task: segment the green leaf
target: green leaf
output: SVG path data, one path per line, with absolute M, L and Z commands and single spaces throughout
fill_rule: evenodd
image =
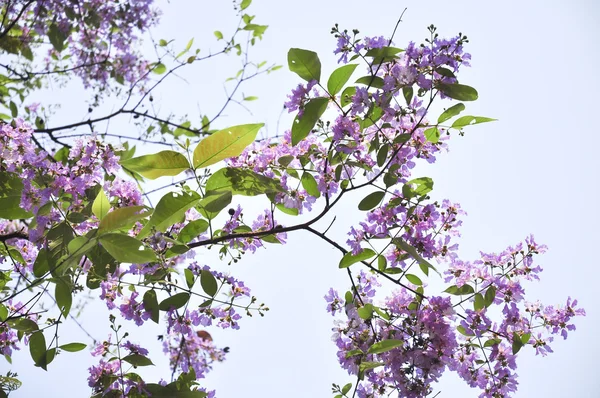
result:
M 380 307 L 374 306 L 374 311 L 382 318 L 386 320 L 390 320 L 390 316 L 384 311 L 379 308 Z
M 211 272 L 206 270 L 201 270 L 200 280 L 203 291 L 210 296 L 215 296 L 218 290 L 218 286 L 217 282 L 215 278 Z
M 125 168 L 152 180 L 164 176 L 175 176 L 185 170 L 190 169 L 190 164 L 184 155 L 175 151 L 166 150 L 154 154 L 142 156 L 121 161 L 120 164 Z
M 256 138 L 258 132 L 264 124 L 248 124 L 244 125 L 240 125 L 221 130 L 214 133 L 200 141 L 194 151 L 193 160 L 194 168 L 206 167 L 228 158 L 240 155 L 246 147 L 252 143 Z
M 307 192 L 310 195 L 314 197 L 318 198 L 322 195 L 321 194 L 318 188 L 318 184 L 312 174 L 308 172 L 304 172 L 301 178 L 301 183 L 303 187 Z
M 349 64 L 340 67 L 335 70 L 331 75 L 327 83 L 327 87 L 329 94 L 333 96 L 340 92 L 343 87 L 348 81 L 351 76 L 358 65 L 356 64 Z
M 413 91 L 414 91 L 412 86 L 404 86 L 403 89 L 402 87 L 403 95 L 408 106 L 411 103 L 413 95 Z
M 33 360 L 36 365 L 41 367 L 46 371 L 46 343 L 44 335 L 42 331 L 38 331 L 30 335 L 29 340 L 29 347 L 31 356 Z
M 352 98 L 356 93 L 357 87 L 353 86 L 351 86 L 344 89 L 340 98 L 340 104 L 343 108 L 344 107 L 352 103 Z
M 447 109 L 440 115 L 438 119 L 438 123 L 442 123 L 451 118 L 458 115 L 460 113 L 465 109 L 465 105 L 461 103 L 458 103 Z
M 496 121 L 497 119 L 490 118 L 486 117 L 470 116 L 463 116 L 454 121 L 453 125 L 450 127 L 455 128 L 462 128 L 466 126 L 478 124 L 487 122 Z
M 358 312 L 359 317 L 365 320 L 369 320 L 372 316 L 374 309 L 373 305 L 369 303 L 367 303 L 362 307 L 357 309 L 357 314 Z
M 141 239 L 149 235 L 153 228 L 158 231 L 163 232 L 173 225 L 184 220 L 186 212 L 200 202 L 200 195 L 192 191 L 193 192 L 183 193 L 169 192 L 162 197 L 158 203 L 149 221 L 139 233 L 137 237 Z
M 221 32 L 217 30 L 218 31 L 214 31 L 214 34 L 217 39 L 217 40 L 221 40 L 223 39 L 223 35 L 222 32 Z
M 437 126 L 434 126 L 424 131 L 425 138 L 429 141 L 435 144 L 439 142 L 440 134 L 440 132 Z
M 145 291 L 143 298 L 144 309 L 150 313 L 150 319 L 158 324 L 159 322 L 159 308 L 156 291 L 153 289 Z
M 67 37 L 58 27 L 56 24 L 52 23 L 49 28 L 47 34 L 50 41 L 56 51 L 60 53 L 65 48 L 64 43 Z
M 99 240 L 103 247 L 114 259 L 120 262 L 137 264 L 142 263 L 154 262 L 157 260 L 153 251 L 145 247 L 141 241 L 125 234 L 113 233 L 109 233 L 100 237 Z
M 111 206 L 109 201 L 103 189 L 100 190 L 93 203 L 92 208 L 92 212 L 100 221 L 104 218 L 108 212 Z
M 11 112 L 11 116 L 14 118 L 16 118 L 18 115 L 18 110 L 16 104 L 12 101 L 10 101 L 9 106 Z
M 380 204 L 383 199 L 385 195 L 385 191 L 375 191 L 362 199 L 358 206 L 359 210 L 364 211 L 368 211 L 376 207 Z
M 68 352 L 77 352 L 82 350 L 86 348 L 87 346 L 86 344 L 80 343 L 70 343 L 59 346 L 60 350 L 61 349 Z
M 145 356 L 138 354 L 132 354 L 122 358 L 122 360 L 131 364 L 135 367 L 142 366 L 147 366 L 154 365 L 150 359 Z
M 193 273 L 190 269 L 186 268 L 184 270 L 184 276 L 188 287 L 190 290 L 193 286 L 195 281 L 195 277 Z
M 23 219 L 31 218 L 33 214 L 21 208 L 20 204 L 21 200 L 21 193 L 23 189 L 23 183 L 17 175 L 9 172 L 0 171 L 0 218 L 8 220 Z
M 521 341 L 524 345 L 528 343 L 530 338 L 531 338 L 531 333 L 526 333 L 522 335 L 520 339 L 521 339 Z
M 387 261 L 385 257 L 385 256 L 380 255 L 378 258 L 378 270 L 384 272 L 387 267 Z
M 46 274 L 50 269 L 48 260 L 49 256 L 48 249 L 43 248 L 38 252 L 38 256 L 37 256 L 33 266 L 33 273 L 35 277 L 39 278 Z
M 351 389 L 353 385 L 352 383 L 347 383 L 342 389 L 342 395 L 346 395 Z
M 382 145 L 377 154 L 377 163 L 379 167 L 382 167 L 385 163 L 387 159 L 389 149 L 389 145 L 387 144 L 383 144 L 385 145 Z
M 296 116 L 292 125 L 292 145 L 294 146 L 308 136 L 308 135 L 327 108 L 329 98 L 313 98 L 306 103 L 302 117 L 300 118 Z
M 205 197 L 199 202 L 197 207 L 200 213 L 205 217 L 209 219 L 213 219 L 222 210 L 230 204 L 232 200 L 232 191 L 212 191 L 206 193 Z
M 7 318 L 9 313 L 7 307 L 2 304 L 0 304 L 0 322 L 4 322 Z
M 523 346 L 524 345 L 522 341 L 521 342 L 521 337 L 517 332 L 513 332 L 513 336 L 512 351 L 513 355 L 518 353 Z
M 360 84 L 366 85 L 370 87 L 379 88 L 383 88 L 384 84 L 384 79 L 378 76 L 364 76 L 358 79 L 357 79 L 355 83 Z
M 229 190 L 235 195 L 254 196 L 263 194 L 284 192 L 279 181 L 262 175 L 250 170 L 238 168 L 223 168 L 214 173 L 206 182 L 206 191 L 220 191 Z
M 446 68 L 440 67 L 439 67 L 435 69 L 435 72 L 445 77 L 454 78 L 456 78 L 455 74 L 450 70 Z
M 242 28 L 245 30 L 254 32 L 253 33 L 253 37 L 257 37 L 261 38 L 261 37 L 267 29 L 268 25 L 248 24 Z
M 198 219 L 200 220 L 195 220 L 188 223 L 181 231 L 178 236 L 178 240 L 183 243 L 187 244 L 188 243 L 207 230 L 210 224 L 204 219 Z
M 395 348 L 402 346 L 404 343 L 404 341 L 395 339 L 387 339 L 389 340 L 384 340 L 375 343 L 370 346 L 367 352 L 369 354 L 378 354 L 382 353 L 387 352 Z
M 316 52 L 297 48 L 291 48 L 288 53 L 288 64 L 290 71 L 294 72 L 303 79 L 307 81 L 315 80 L 319 81 L 321 73 L 321 64 Z
M 72 304 L 72 290 L 69 284 L 62 279 L 58 279 L 56 282 L 55 293 L 55 298 L 60 311 L 65 319 L 68 315 Z
M 474 310 L 477 311 L 483 309 L 485 306 L 485 301 L 483 296 L 481 293 L 477 293 L 474 297 Z
M 123 228 L 128 229 L 136 222 L 148 216 L 151 212 L 144 212 L 145 206 L 129 206 L 127 207 L 117 208 L 103 217 L 98 228 L 99 233 L 108 232 L 121 229 Z
M 152 71 L 156 74 L 160 75 L 165 73 L 167 69 L 165 65 L 162 63 L 157 63 Z
M 472 334 L 468 333 L 465 328 L 461 325 L 460 325 L 456 328 L 458 332 L 465 336 L 472 336 Z
M 457 84 L 438 83 L 437 87 L 442 93 L 451 98 L 462 101 L 472 101 L 477 100 L 478 96 L 477 91 L 473 88 L 469 86 L 456 83 Z
M 57 273 L 63 274 L 62 270 L 65 270 L 69 267 L 78 264 L 83 256 L 97 245 L 97 241 L 91 237 L 95 233 L 89 232 L 90 237 L 86 236 L 79 236 L 70 241 L 67 246 L 68 253 L 66 257 L 61 258 L 62 262 L 59 268 L 62 271 Z
M 365 56 L 368 57 L 373 57 L 373 64 L 379 64 L 384 62 L 388 62 L 399 57 L 395 55 L 405 50 L 398 48 L 386 46 L 379 48 L 375 48 L 368 50 Z
M 465 284 L 460 287 L 460 288 L 456 286 L 451 286 L 447 288 L 444 292 L 446 292 L 453 295 L 467 295 L 472 294 L 474 293 L 474 289 L 471 285 Z
M 339 264 L 339 268 L 346 268 L 354 264 L 368 259 L 376 255 L 376 253 L 372 249 L 366 248 L 359 253 L 355 255 L 350 252 L 346 253 L 341 260 Z
M 249 7 L 252 1 L 253 0 L 242 0 L 241 4 L 240 5 L 241 10 L 244 10 Z
M 411 256 L 415 260 L 419 263 L 419 265 L 423 264 L 429 268 L 439 273 L 435 267 L 421 256 L 414 247 L 413 247 L 400 238 L 393 239 L 393 243 Z
M 178 309 L 184 306 L 189 301 L 190 297 L 190 293 L 181 292 L 167 298 L 160 303 L 159 308 L 162 311 L 167 311 L 172 308 Z
M 496 345 L 500 343 L 501 343 L 502 340 L 500 339 L 489 339 L 484 343 L 484 347 L 491 347 Z
M 423 283 L 419 277 L 415 275 L 411 274 L 406 274 L 405 276 L 408 281 L 415 285 L 421 286 Z
M 428 177 L 421 177 L 409 181 L 403 186 L 402 191 L 404 197 L 408 199 L 415 197 L 422 196 L 432 191 L 434 183 L 432 179 Z
M 493 304 L 496 294 L 496 290 L 494 286 L 489 286 L 486 291 L 485 294 L 485 307 L 489 307 L 492 303 Z
M 39 330 L 37 323 L 27 318 L 19 318 L 9 323 L 10 328 L 19 331 L 26 333 L 27 333 Z
M 360 371 L 364 371 L 372 369 L 385 365 L 385 363 L 383 362 L 370 362 L 364 361 L 366 362 L 361 362 L 359 366 Z

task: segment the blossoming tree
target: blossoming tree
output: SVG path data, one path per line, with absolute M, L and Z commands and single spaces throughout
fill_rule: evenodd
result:
M 482 397 L 507 397 L 517 390 L 516 357 L 523 348 L 547 356 L 554 335 L 565 337 L 575 328 L 571 318 L 585 314 L 570 297 L 563 306 L 547 305 L 525 298 L 525 284 L 540 278 L 536 257 L 547 249 L 532 237 L 496 253 L 483 253 L 475 260 L 460 259 L 456 239 L 465 213 L 457 203 L 432 197 L 433 180 L 413 173 L 417 163 L 435 163 L 437 154 L 450 146 L 450 139 L 474 125 L 494 121 L 488 117 L 465 115 L 466 102 L 477 100 L 478 92 L 458 79 L 460 69 L 469 65 L 466 35 L 442 39 L 433 25 L 424 43 L 394 44 L 394 35 L 366 37 L 333 26 L 337 46 L 334 51 L 341 66 L 325 76 L 317 53 L 295 47 L 288 52 L 288 68 L 304 81 L 289 96 L 284 106 L 296 115 L 290 129 L 273 139 L 256 139 L 263 124 L 247 124 L 213 129 L 225 108 L 240 102 L 239 88 L 247 81 L 280 68 L 251 61 L 249 51 L 267 30 L 248 14 L 249 0 L 234 3 L 240 22 L 229 37 L 215 31 L 222 50 L 201 56 L 190 41 L 183 49 L 164 39 L 154 43 L 158 60 L 147 60 L 138 49 L 141 35 L 158 23 L 160 15 L 150 0 L 104 2 L 99 0 L 65 1 L 17 0 L 4 2 L 0 14 L 0 103 L 5 111 L 0 114 L 0 349 L 9 365 L 14 350 L 28 349 L 34 366 L 50 370 L 54 357 L 90 348 L 97 360 L 87 378 L 93 396 L 214 397 L 199 381 L 229 350 L 215 345 L 209 332 L 211 327 L 238 329 L 243 315 L 264 314 L 267 310 L 241 281 L 219 264 L 202 264 L 203 250 L 217 250 L 224 262 L 234 263 L 259 248 L 283 244 L 295 231 L 306 231 L 340 251 L 339 270 L 348 276 L 348 291 L 325 291 L 326 308 L 335 318 L 333 331 L 340 365 L 353 379 L 343 386 L 334 384 L 334 397 L 423 397 L 435 395 L 435 383 L 445 371 L 455 372 Z M 181 68 L 223 55 L 239 56 L 243 64 L 220 111 L 194 121 L 162 116 L 151 107 L 154 89 Z M 52 125 L 52 107 L 29 102 L 31 94 L 49 84 L 62 84 L 75 77 L 94 95 L 90 113 L 106 99 L 121 101 L 116 111 L 65 125 Z M 86 343 L 63 341 L 61 329 L 73 326 L 84 328 L 73 313 L 73 302 L 86 291 L 104 301 L 113 335 L 105 341 Z M 148 322 L 164 326 L 163 346 L 172 367 L 162 380 L 145 380 L 143 367 L 153 364 L 151 354 L 135 340 Z M 342 198 L 359 189 L 363 194 L 356 206 L 366 215 L 342 238 L 317 225 L 334 210 Z M 138 138 L 97 131 L 100 123 L 126 115 L 141 132 Z M 184 178 L 159 189 L 162 195 L 156 204 L 151 202 L 152 180 L 184 174 Z M 250 195 L 263 201 L 265 211 L 249 220 L 242 207 Z M 0 379 L 0 396 L 6 396 L 21 383 L 10 371 Z M 136 156 L 133 142 L 165 145 L 164 151 Z M 442 295 L 426 288 L 429 279 L 447 285 Z M 432 105 L 439 101 L 445 109 L 434 115 Z

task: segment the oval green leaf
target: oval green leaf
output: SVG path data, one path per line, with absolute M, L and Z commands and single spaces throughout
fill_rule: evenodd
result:
M 240 155 L 246 147 L 252 143 L 256 138 L 258 132 L 264 124 L 247 124 L 232 127 L 218 131 L 203 139 L 195 148 L 193 158 L 194 168 L 200 168 L 208 166 L 228 158 Z
M 411 274 L 406 274 L 405 276 L 408 281 L 415 285 L 420 286 L 423 284 L 423 283 L 419 277 L 415 275 Z
M 388 339 L 390 340 L 385 340 L 375 343 L 368 348 L 367 354 L 378 354 L 386 352 L 403 345 L 405 341 L 394 339 Z
M 309 100 L 305 106 L 303 115 L 300 119 L 296 116 L 292 125 L 292 145 L 294 146 L 308 136 L 308 135 L 327 108 L 329 98 L 314 98 Z
M 110 208 L 110 203 L 103 189 L 100 190 L 93 203 L 92 208 L 92 212 L 100 221 L 104 218 L 108 212 Z
M 303 79 L 307 81 L 315 80 L 319 81 L 321 73 L 321 64 L 317 54 L 313 51 L 296 48 L 291 48 L 288 52 L 288 64 L 290 71 L 294 72 Z
M 70 343 L 59 346 L 60 350 L 61 349 L 68 352 L 77 352 L 82 350 L 86 348 L 87 346 L 86 344 L 80 343 Z
M 127 263 L 146 263 L 156 261 L 156 257 L 153 251 L 145 247 L 140 240 L 124 234 L 114 233 L 110 233 L 100 237 L 99 240 L 105 250 L 117 261 Z
M 385 195 L 385 191 L 377 191 L 368 195 L 362 199 L 358 206 L 359 210 L 364 211 L 368 211 L 376 207 L 380 204 L 383 199 Z
M 202 270 L 200 278 L 201 285 L 204 292 L 210 296 L 215 296 L 218 290 L 218 286 L 217 282 L 215 278 L 211 272 L 206 270 Z
M 164 176 L 175 176 L 185 170 L 190 169 L 190 164 L 184 155 L 178 152 L 167 150 L 154 154 L 142 156 L 125 160 L 119 163 L 125 168 L 135 172 L 149 179 L 155 179 Z
M 200 195 L 192 191 L 193 192 L 183 193 L 169 192 L 161 198 L 148 222 L 137 236 L 140 240 L 150 233 L 153 228 L 159 231 L 163 232 L 176 223 L 183 222 L 186 211 L 195 206 L 200 200 Z
M 340 92 L 343 87 L 348 81 L 351 76 L 358 65 L 356 64 L 349 64 L 340 67 L 335 70 L 331 75 L 327 83 L 327 87 L 329 94 L 333 96 Z
M 151 320 L 158 324 L 159 322 L 159 308 L 156 291 L 154 289 L 150 289 L 144 294 L 143 299 L 144 309 L 150 313 Z
M 461 103 L 458 103 L 447 109 L 440 115 L 438 119 L 438 123 L 442 123 L 451 118 L 458 115 L 461 112 L 465 109 L 465 105 Z
M 308 194 L 314 197 L 318 198 L 322 195 L 321 194 L 318 188 L 318 184 L 312 174 L 308 172 L 304 172 L 301 178 L 301 184 Z
M 341 260 L 339 264 L 339 268 L 346 268 L 354 264 L 368 259 L 376 255 L 376 253 L 372 249 L 366 248 L 359 253 L 355 255 L 350 252 L 346 253 Z
M 105 215 L 100 222 L 98 227 L 99 233 L 112 231 L 124 228 L 128 229 L 136 222 L 148 216 L 151 212 L 144 212 L 145 206 L 130 206 L 115 209 L 111 212 Z
M 473 88 L 469 86 L 456 83 L 457 84 L 438 83 L 437 87 L 442 93 L 451 98 L 462 101 L 472 101 L 477 100 L 478 96 L 477 91 Z
M 167 311 L 171 309 L 178 309 L 182 307 L 189 301 L 190 295 L 189 293 L 182 292 L 167 298 L 160 303 L 159 308 L 162 311 Z

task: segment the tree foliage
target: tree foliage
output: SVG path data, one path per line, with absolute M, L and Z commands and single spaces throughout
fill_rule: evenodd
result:
M 139 50 L 140 36 L 158 23 L 160 14 L 151 1 L 134 2 L 14 0 L 1 6 L 0 37 L 0 210 L 0 349 L 9 365 L 14 351 L 27 347 L 34 365 L 51 372 L 54 357 L 88 349 L 97 360 L 88 380 L 92 396 L 213 397 L 199 382 L 229 351 L 216 345 L 206 328 L 239 328 L 242 317 L 268 312 L 244 283 L 223 270 L 222 264 L 203 265 L 202 251 L 217 250 L 223 262 L 235 263 L 256 249 L 285 243 L 291 233 L 306 231 L 340 251 L 339 269 L 347 275 L 350 288 L 341 295 L 333 287 L 325 296 L 328 311 L 336 318 L 334 338 L 340 364 L 354 379 L 342 387 L 333 384 L 334 397 L 429 396 L 445 369 L 456 373 L 484 396 L 509 397 L 516 389 L 516 356 L 525 346 L 545 356 L 554 335 L 568 336 L 574 316 L 585 314 L 570 297 L 564 307 L 526 302 L 522 285 L 539 277 L 536 257 L 547 249 L 530 236 L 513 247 L 469 261 L 460 258 L 456 241 L 464 214 L 459 204 L 433 197 L 434 180 L 414 173 L 417 163 L 434 163 L 439 152 L 449 147 L 452 136 L 463 135 L 463 130 L 495 119 L 465 114 L 467 103 L 478 99 L 477 91 L 458 78 L 460 70 L 469 65 L 466 35 L 442 39 L 432 25 L 423 45 L 392 46 L 393 36 L 359 37 L 333 26 L 338 62 L 344 64 L 330 73 L 324 70 L 317 52 L 292 47 L 288 54 L 288 69 L 304 81 L 289 96 L 284 106 L 295 115 L 292 125 L 277 138 L 258 139 L 263 123 L 219 126 L 224 109 L 257 98 L 239 94 L 246 81 L 276 71 L 280 66 L 251 62 L 248 52 L 268 30 L 249 14 L 250 0 L 235 2 L 239 25 L 229 34 L 213 32 L 220 50 L 203 55 L 190 39 L 185 46 L 164 38 L 155 42 L 156 59 L 146 59 Z M 221 110 L 194 120 L 159 114 L 151 106 L 154 90 L 182 68 L 227 55 L 243 61 Z M 90 114 L 106 99 L 121 101 L 116 111 L 65 125 L 54 125 L 52 105 L 30 103 L 31 95 L 51 84 L 64 84 L 77 77 L 93 96 Z M 78 324 L 73 309 L 86 292 L 96 296 L 107 306 L 106 318 L 114 335 L 105 341 L 75 342 L 63 340 L 61 330 Z M 136 340 L 148 321 L 164 326 L 163 345 L 170 359 L 171 381 L 145 380 L 143 367 L 154 365 L 151 353 Z M 362 195 L 355 205 L 365 215 L 349 231 L 346 243 L 316 223 L 331 217 L 342 198 L 359 189 Z M 103 122 L 128 116 L 139 137 L 98 131 Z M 242 208 L 248 195 L 262 201 L 265 211 L 250 218 Z M 14 372 L 0 378 L 0 397 L 21 386 Z M 147 154 L 136 154 L 135 143 L 161 145 L 163 149 Z M 182 180 L 155 189 L 152 181 L 177 176 Z M 447 284 L 443 294 L 427 287 L 430 278 Z M 384 298 L 377 290 L 385 283 L 394 287 L 393 295 Z M 431 109 L 439 100 L 446 109 L 437 116 Z M 154 204 L 149 194 L 161 195 Z

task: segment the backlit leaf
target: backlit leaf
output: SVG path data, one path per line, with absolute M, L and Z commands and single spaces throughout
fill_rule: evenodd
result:
M 338 68 L 333 72 L 328 80 L 327 84 L 327 88 L 330 95 L 335 95 L 340 92 L 343 87 L 348 81 L 354 71 L 358 65 L 356 64 L 348 64 Z
M 110 204 L 108 199 L 102 188 L 100 190 L 93 203 L 92 208 L 92 213 L 100 220 L 102 220 L 108 212 L 110 208 Z
M 370 210 L 376 207 L 380 204 L 383 199 L 385 195 L 385 191 L 375 191 L 362 199 L 358 206 L 359 210 L 366 211 Z
M 193 156 L 194 168 L 203 168 L 228 158 L 240 155 L 246 147 L 252 143 L 256 138 L 258 132 L 264 124 L 247 124 L 243 125 L 233 126 L 229 128 L 218 131 L 203 139 L 199 143 L 195 148 Z
M 477 100 L 478 96 L 477 91 L 473 88 L 469 86 L 456 83 L 454 84 L 438 83 L 437 87 L 442 93 L 451 98 L 462 101 L 472 101 Z
M 106 251 L 117 261 L 127 263 L 146 263 L 156 261 L 156 257 L 153 251 L 147 248 L 137 239 L 125 234 L 113 233 L 103 235 L 98 239 Z
M 372 249 L 366 248 L 359 253 L 355 255 L 350 252 L 346 253 L 341 260 L 339 264 L 339 268 L 346 268 L 354 264 L 368 259 L 376 255 L 376 254 Z
M 182 307 L 189 301 L 190 295 L 189 293 L 181 292 L 167 298 L 160 303 L 159 308 L 162 311 L 167 311 L 171 309 L 178 309 Z
M 166 150 L 154 154 L 142 156 L 121 161 L 120 164 L 127 169 L 135 172 L 149 179 L 155 179 L 164 176 L 175 176 L 185 170 L 190 169 L 190 164 L 184 155 L 175 151 Z
M 288 64 L 290 71 L 294 72 L 303 79 L 307 81 L 315 80 L 319 81 L 321 73 L 321 64 L 316 52 L 297 48 L 291 48 L 288 53 Z
M 292 125 L 292 146 L 296 145 L 305 138 L 306 138 L 326 109 L 328 104 L 329 98 L 313 98 L 306 103 L 304 110 L 304 112 L 301 118 L 296 116 Z
M 386 352 L 403 345 L 405 341 L 394 339 L 387 339 L 389 340 L 384 340 L 375 343 L 370 346 L 367 352 L 369 354 L 378 354 Z

